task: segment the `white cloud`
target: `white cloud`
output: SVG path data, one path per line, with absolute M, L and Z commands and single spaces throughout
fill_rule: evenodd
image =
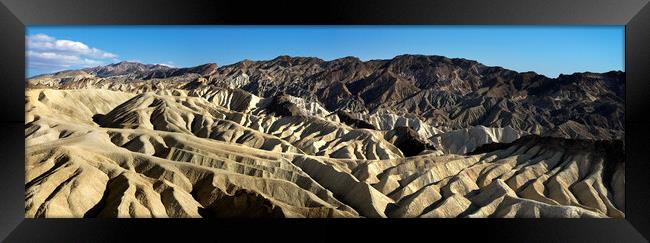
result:
M 44 34 L 36 34 L 31 36 L 31 39 L 35 41 L 50 42 L 55 40 L 54 38 Z
M 42 68 L 47 67 L 54 68 L 58 67 L 63 68 L 68 68 L 74 66 L 81 66 L 85 67 L 96 66 L 104 64 L 104 62 L 96 60 L 73 55 L 68 55 L 52 52 L 36 52 L 31 50 L 27 52 L 27 58 L 30 63 L 30 67 L 33 66 Z
M 176 68 L 176 67 L 174 63 L 175 62 L 169 61 L 166 63 L 157 63 L 154 65 L 159 65 L 168 67 L 172 68 Z
M 112 53 L 91 47 L 81 42 L 70 40 L 59 40 L 53 37 L 43 34 L 36 34 L 26 37 L 27 52 L 26 55 L 29 68 L 41 69 L 55 71 L 71 68 L 79 68 L 103 65 L 108 61 L 116 62 L 118 56 Z

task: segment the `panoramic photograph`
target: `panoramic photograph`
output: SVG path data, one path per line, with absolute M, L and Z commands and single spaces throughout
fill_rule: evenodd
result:
M 25 218 L 625 218 L 625 105 L 624 26 L 393 26 L 26 26 L 25 47 Z

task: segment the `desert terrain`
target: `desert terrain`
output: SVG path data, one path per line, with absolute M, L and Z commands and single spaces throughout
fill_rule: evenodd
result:
M 625 73 L 618 71 L 603 73 L 577 73 L 551 78 L 531 72 L 518 72 L 498 67 L 486 66 L 476 61 L 438 56 L 404 55 L 385 60 L 362 61 L 354 56 L 328 61 L 316 58 L 282 56 L 266 61 L 245 60 L 225 67 L 211 64 L 182 68 L 128 62 L 30 77 L 27 81 L 25 95 L 25 143 L 26 149 L 25 214 L 26 218 L 135 217 L 199 217 L 382 218 L 495 218 L 584 218 L 625 217 L 624 88 Z

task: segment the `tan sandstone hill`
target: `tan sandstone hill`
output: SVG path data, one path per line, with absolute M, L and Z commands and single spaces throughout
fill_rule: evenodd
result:
M 25 142 L 26 148 L 25 217 L 42 217 L 433 217 L 624 217 L 624 153 L 622 142 L 543 137 L 507 128 L 478 127 L 461 130 L 440 129 L 416 116 L 401 115 L 397 113 L 366 113 L 343 118 L 363 121 L 375 129 L 358 127 L 314 101 L 294 96 L 261 97 L 234 87 L 218 87 L 207 82 L 215 72 L 213 65 L 178 71 L 160 67 L 131 67 L 122 65 L 94 71 L 93 78 L 87 73 L 76 74 L 62 87 L 30 87 L 26 92 Z M 38 78 L 42 85 L 61 82 L 62 75 Z M 161 80 L 146 82 L 130 82 L 122 79 L 143 77 Z M 122 72 L 137 72 L 132 76 L 108 77 Z M 317 64 L 318 60 L 301 60 L 300 65 Z M 148 72 L 146 68 L 156 68 L 156 72 Z

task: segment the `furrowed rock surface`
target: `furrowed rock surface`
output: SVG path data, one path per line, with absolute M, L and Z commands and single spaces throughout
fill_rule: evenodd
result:
M 38 76 L 28 80 L 25 101 L 25 137 L 26 151 L 25 216 L 29 218 L 86 217 L 374 217 L 555 217 L 625 217 L 625 168 L 622 72 L 563 75 L 554 79 L 531 73 L 520 73 L 467 60 L 432 56 L 404 55 L 388 60 L 363 61 L 352 57 L 326 61 L 320 59 L 282 56 L 268 61 L 245 61 L 222 67 L 210 64 L 187 68 L 176 68 L 127 62 Z
M 422 138 L 412 129 L 403 127 L 387 132 L 351 128 L 343 124 L 311 116 L 295 116 L 279 117 L 238 112 L 226 108 L 244 111 L 260 111 L 254 98 L 235 97 L 226 91 L 202 93 L 209 99 L 180 93 L 176 96 L 151 93 L 132 94 L 114 91 L 37 89 L 26 92 L 28 116 L 26 127 L 27 158 L 26 217 L 623 217 L 624 182 L 622 156 L 609 153 L 621 148 L 612 145 L 606 150 L 601 145 L 558 138 L 521 138 L 490 151 L 490 146 L 486 145 L 475 150 L 475 155 L 434 154 L 430 153 L 403 155 L 398 140 L 411 146 Z
M 521 73 L 499 67 L 486 66 L 476 61 L 459 58 L 449 58 L 441 56 L 401 55 L 391 59 L 362 61 L 354 57 L 349 57 L 326 61 L 317 58 L 280 56 L 272 60 L 260 61 L 245 60 L 231 65 L 219 67 L 215 64 L 208 64 L 187 68 L 172 68 L 164 66 L 125 62 L 87 69 L 66 71 L 33 77 L 28 80 L 28 86 L 34 88 L 99 88 L 131 92 L 135 91 L 144 92 L 175 88 L 191 90 L 208 84 L 212 86 L 242 89 L 260 97 L 269 98 L 286 95 L 303 99 L 295 105 L 314 114 L 324 114 L 320 108 L 330 111 L 342 110 L 362 115 L 357 118 L 379 129 L 387 130 L 406 125 L 428 137 L 443 131 L 463 129 L 472 126 L 507 127 L 537 135 L 582 139 L 624 139 L 624 88 L 625 72 L 613 71 L 605 73 L 577 73 L 550 78 L 531 72 Z
M 502 128 L 490 128 L 482 126 L 474 126 L 468 128 L 451 131 L 434 135 L 432 139 L 434 145 L 445 153 L 464 154 L 471 152 L 475 149 L 485 144 L 496 143 L 510 143 L 527 133 L 516 130 L 509 126 Z

